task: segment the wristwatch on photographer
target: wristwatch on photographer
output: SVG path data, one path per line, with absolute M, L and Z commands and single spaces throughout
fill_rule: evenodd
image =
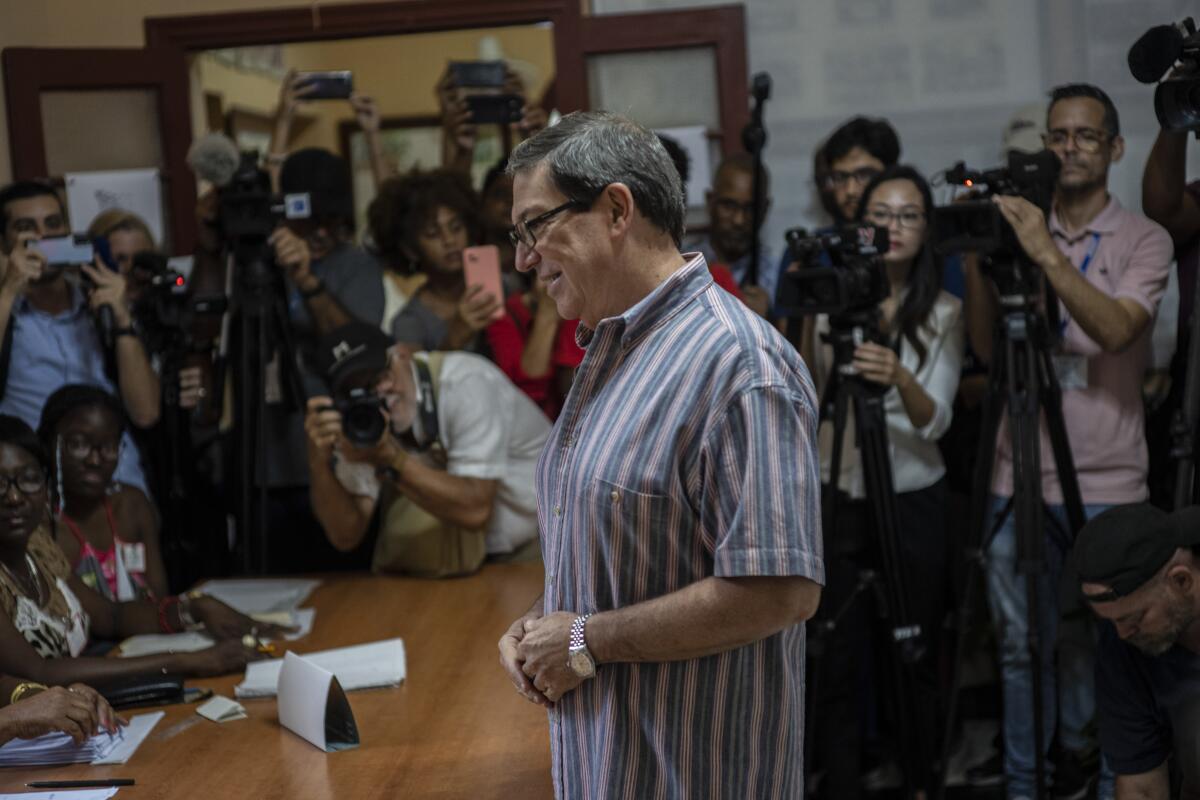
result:
M 585 636 L 585 624 L 591 614 L 579 616 L 573 621 L 570 632 L 568 659 L 568 665 L 577 677 L 584 679 L 594 677 L 596 668 L 594 659 L 587 647 Z

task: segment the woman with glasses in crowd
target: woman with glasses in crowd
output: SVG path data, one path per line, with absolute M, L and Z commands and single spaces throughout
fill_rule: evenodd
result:
M 278 636 L 286 631 L 275 626 L 255 622 L 212 598 L 201 595 L 165 596 L 158 600 L 113 601 L 88 587 L 72 570 L 70 563 L 53 539 L 48 475 L 54 466 L 34 432 L 18 418 L 0 415 L 0 673 L 20 676 L 44 685 L 66 685 L 79 681 L 101 687 L 125 680 L 164 675 L 203 676 L 233 673 L 258 656 L 257 636 Z M 135 658 L 101 658 L 81 656 L 91 637 L 112 641 L 138 634 L 174 632 L 201 628 L 219 641 L 214 646 L 193 653 L 173 653 Z M 98 425 L 78 410 L 63 417 L 61 439 L 78 434 L 88 439 L 87 460 L 98 474 L 90 483 L 107 486 L 116 463 L 112 456 L 121 428 L 110 420 Z M 95 407 L 82 406 L 82 411 L 93 412 Z
M 936 442 L 949 427 L 965 346 L 960 301 L 941 289 L 942 269 L 930 243 L 931 192 L 925 179 L 910 166 L 892 166 L 881 171 L 865 185 L 858 210 L 858 220 L 888 230 L 889 247 L 882 257 L 889 291 L 878 307 L 879 341 L 864 341 L 855 348 L 849 366 L 860 381 L 883 391 L 893 484 L 897 497 L 898 552 L 910 614 L 922 627 L 925 652 L 914 668 L 918 730 L 896 730 L 896 737 L 921 737 L 927 759 L 924 774 L 909 776 L 915 787 L 932 789 L 932 761 L 939 750 L 938 641 L 945 613 L 947 586 L 944 465 Z M 820 440 L 825 482 L 836 479 L 837 519 L 825 524 L 826 585 L 820 616 L 837 623 L 825 636 L 823 663 L 818 664 L 818 741 L 825 742 L 825 797 L 843 800 L 861 796 L 861 668 L 871 650 L 868 631 L 878 630 L 874 589 L 859 590 L 863 570 L 880 570 L 871 507 L 851 416 L 842 447 L 840 475 L 829 476 L 833 425 L 822 424 Z M 821 341 L 829 329 L 829 317 L 806 318 L 800 345 L 820 390 L 834 367 L 832 349 Z M 883 659 L 893 658 L 886 639 L 879 637 L 874 650 Z
M 480 242 L 482 234 L 475 196 L 465 178 L 449 170 L 415 171 L 384 182 L 367 212 L 371 236 L 387 268 L 406 276 L 421 275 L 425 278 L 419 285 L 408 284 L 411 294 L 385 330 L 398 342 L 410 343 L 425 351 L 448 350 L 485 351 L 483 332 L 505 300 L 494 296 L 479 287 L 466 287 L 463 266 L 463 250 Z

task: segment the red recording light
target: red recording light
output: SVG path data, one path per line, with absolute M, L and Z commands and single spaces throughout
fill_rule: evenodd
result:
M 967 179 L 964 184 L 967 188 L 973 186 L 973 181 L 969 179 Z
M 185 280 L 183 276 L 178 276 L 175 281 L 175 286 L 182 286 L 185 284 Z

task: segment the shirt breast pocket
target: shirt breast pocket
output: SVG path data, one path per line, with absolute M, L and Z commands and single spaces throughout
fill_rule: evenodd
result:
M 614 594 L 609 600 L 617 607 L 657 596 L 672 590 L 669 586 L 680 576 L 682 559 L 687 557 L 690 548 L 680 546 L 688 535 L 688 517 L 679 501 L 667 494 L 640 492 L 604 479 L 595 479 L 590 489 L 588 512 L 591 518 L 587 527 L 592 533 L 597 564 L 604 564 L 607 580 Z

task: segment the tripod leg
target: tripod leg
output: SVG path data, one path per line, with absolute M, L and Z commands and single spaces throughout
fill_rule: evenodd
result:
M 1003 389 L 1006 385 L 1005 360 L 996 360 L 989 372 L 988 385 L 981 412 L 982 417 L 973 477 L 967 540 L 963 549 L 966 571 L 961 590 L 955 625 L 955 653 L 951 667 L 950 689 L 946 709 L 940 763 L 942 771 L 938 785 L 938 799 L 944 800 L 950 759 L 958 723 L 958 709 L 961 692 L 962 672 L 967 650 L 967 633 L 972 622 L 973 604 L 983 580 L 987 549 L 995 533 L 990 520 L 990 501 L 996 443 L 1005 409 Z M 1003 337 L 998 328 L 994 337 L 993 353 L 1003 353 Z
M 931 786 L 930 756 L 932 744 L 919 723 L 916 706 L 916 672 L 924 655 L 927 632 L 922 631 L 919 622 L 911 616 L 904 565 L 899 551 L 899 516 L 893 482 L 882 395 L 868 394 L 859 384 L 847 383 L 853 391 L 856 427 L 868 501 L 872 511 L 881 576 L 887 606 L 885 614 L 890 635 L 887 647 L 892 665 L 892 694 L 897 716 L 897 743 L 908 795 Z

